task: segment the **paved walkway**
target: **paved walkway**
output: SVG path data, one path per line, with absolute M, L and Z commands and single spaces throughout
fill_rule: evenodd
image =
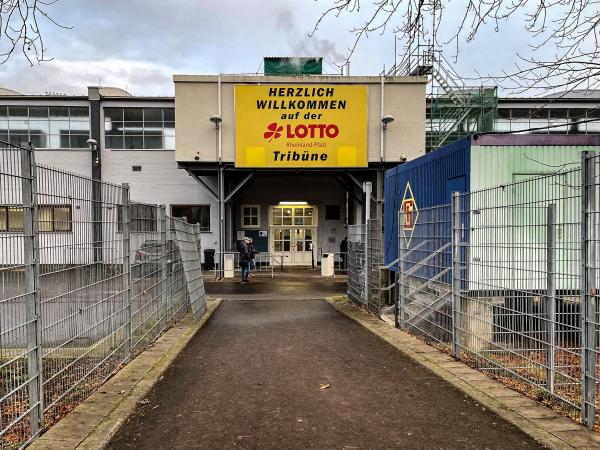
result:
M 188 448 L 267 449 L 298 448 L 446 448 L 469 449 L 542 448 L 535 441 L 410 360 L 357 324 L 346 318 L 322 300 L 262 300 L 250 295 L 247 300 L 226 300 L 207 325 L 203 327 L 109 446 L 113 449 L 140 448 L 176 449 Z
M 321 299 L 328 296 L 345 295 L 347 287 L 346 283 L 347 279 L 344 274 L 335 278 L 322 278 L 319 271 L 304 269 L 288 269 L 284 272 L 275 272 L 273 279 L 269 272 L 258 272 L 249 284 L 241 284 L 239 276 L 235 278 L 218 281 L 205 281 L 205 287 L 207 294 L 226 299 L 239 299 L 258 298 L 262 300 L 297 299 Z

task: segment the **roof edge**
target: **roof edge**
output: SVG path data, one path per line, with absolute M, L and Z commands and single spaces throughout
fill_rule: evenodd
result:
M 524 145 L 547 146 L 600 146 L 600 134 L 578 135 L 580 134 L 520 134 L 516 135 L 512 134 L 476 134 L 471 136 L 471 144 L 479 146 L 503 146 Z
M 329 75 L 289 75 L 279 76 L 255 74 L 234 74 L 212 75 L 199 75 L 173 74 L 173 82 L 217 83 L 219 79 L 224 83 L 255 83 L 259 84 L 305 83 L 309 84 L 314 83 L 353 84 L 377 84 L 381 83 L 381 76 L 351 76 Z M 401 77 L 395 76 L 393 77 L 383 77 L 385 83 L 392 84 L 414 83 L 423 84 L 427 83 L 427 76 L 405 76 Z

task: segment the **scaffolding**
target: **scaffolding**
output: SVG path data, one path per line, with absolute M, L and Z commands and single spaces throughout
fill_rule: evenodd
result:
M 432 44 L 420 44 L 407 52 L 406 56 L 399 64 L 395 64 L 385 75 L 390 76 L 428 76 L 427 99 L 426 151 L 430 152 L 467 135 L 492 131 L 497 114 L 498 99 L 496 86 L 469 86 L 465 85 L 462 78 L 452 69 L 451 65 L 444 57 L 440 50 L 436 50 Z

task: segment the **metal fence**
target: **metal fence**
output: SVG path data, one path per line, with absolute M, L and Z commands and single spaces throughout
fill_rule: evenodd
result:
M 600 377 L 599 338 L 599 295 L 600 279 L 597 269 L 600 261 L 598 227 L 600 223 L 600 155 L 585 152 L 580 165 L 561 167 L 561 171 L 519 181 L 506 185 L 453 196 L 452 204 L 399 214 L 399 286 L 397 302 L 400 326 L 508 385 L 547 404 L 592 428 L 598 423 Z
M 215 252 L 215 261 L 224 261 L 223 268 L 219 267 L 217 262 L 212 269 L 214 279 L 218 279 L 224 277 L 233 277 L 237 274 L 241 274 L 240 253 L 232 250 L 227 252 Z M 250 267 L 252 272 L 269 273 L 273 279 L 276 271 L 284 272 L 284 255 L 275 255 L 265 252 L 257 252 Z
M 349 225 L 348 230 L 347 272 L 348 279 L 347 284 L 347 293 L 349 300 L 358 305 L 365 304 L 365 253 L 366 229 L 365 225 Z
M 206 308 L 199 254 L 199 231 L 196 226 L 166 216 L 164 207 L 130 202 L 128 185 L 115 185 L 48 167 L 35 164 L 33 150 L 0 143 L 0 449 L 18 448 L 29 443 L 88 396 L 125 363 L 141 352 L 190 307 L 199 316 Z
M 452 341 L 452 278 L 451 235 L 452 229 L 450 204 L 420 210 L 417 222 L 413 220 L 413 214 L 399 214 L 400 226 L 398 261 L 398 323 L 401 328 L 449 348 Z
M 383 235 L 380 221 L 371 218 L 366 225 L 349 225 L 348 230 L 348 249 L 346 258 L 348 282 L 347 287 L 347 293 L 350 300 L 363 306 L 373 312 L 379 312 L 381 299 L 380 291 L 381 283 L 381 273 L 380 269 L 383 262 Z

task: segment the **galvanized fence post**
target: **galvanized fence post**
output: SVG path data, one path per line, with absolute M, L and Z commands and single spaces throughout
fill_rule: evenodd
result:
M 364 301 L 368 310 L 369 302 L 369 244 L 369 240 L 370 224 L 371 220 L 367 218 L 365 222 L 366 222 L 365 227 L 365 239 L 364 246 L 365 250 L 364 263 Z
M 582 204 L 581 212 L 582 216 L 581 221 L 582 232 L 581 253 L 582 272 L 581 281 L 581 307 L 582 353 L 582 421 L 588 428 L 593 429 L 595 420 L 595 357 L 597 344 L 596 339 L 595 271 L 596 221 L 595 217 L 596 199 L 596 189 L 595 171 L 596 159 L 591 152 L 582 152 L 581 198 Z
M 123 302 L 125 306 L 126 315 L 125 338 L 126 342 L 125 346 L 126 358 L 127 361 L 131 359 L 132 345 L 132 314 L 131 291 L 130 287 L 131 283 L 130 239 L 130 209 L 129 184 L 123 183 L 121 192 L 122 196 L 121 200 L 122 216 L 122 249 L 123 259 L 122 263 L 123 283 L 122 289 L 123 293 Z
M 159 205 L 159 224 L 161 248 L 161 291 L 160 314 L 159 320 L 164 320 L 163 329 L 167 327 L 167 319 L 166 321 L 167 311 L 166 307 L 167 301 L 168 269 L 168 246 L 167 241 L 166 218 L 166 205 Z
M 555 355 L 556 321 L 556 225 L 556 204 L 550 204 L 547 208 L 547 291 L 546 299 L 548 343 L 547 350 L 547 387 L 550 393 L 554 393 Z
M 456 358 L 460 358 L 460 333 L 461 281 L 460 277 L 461 265 L 461 247 L 460 194 L 457 192 L 453 192 L 451 205 L 452 223 L 452 253 L 453 257 L 452 274 L 452 355 Z
M 396 325 L 399 329 L 404 327 L 405 298 L 404 273 L 404 262 L 402 252 L 402 237 L 400 232 L 401 230 L 401 221 L 403 217 L 400 209 L 398 212 L 398 295 L 396 303 Z
M 39 287 L 39 234 L 37 216 L 37 187 L 34 154 L 33 147 L 19 149 L 21 159 L 22 194 L 23 214 L 24 263 L 24 279 L 26 316 L 27 358 L 29 407 L 31 408 L 30 417 L 31 436 L 35 438 L 43 427 L 44 408 L 41 337 L 41 323 L 42 317 Z
M 383 289 L 382 289 L 384 281 L 383 272 L 384 268 L 381 266 L 379 266 L 378 269 L 377 298 L 377 315 L 380 319 L 382 316 L 381 312 L 382 308 L 382 301 Z
M 399 328 L 400 328 L 400 324 L 398 318 L 399 314 L 398 305 L 398 299 L 400 295 L 400 273 L 396 272 L 394 275 L 394 282 L 396 286 L 396 291 L 394 297 L 394 327 Z M 398 263 L 400 263 L 399 260 Z

